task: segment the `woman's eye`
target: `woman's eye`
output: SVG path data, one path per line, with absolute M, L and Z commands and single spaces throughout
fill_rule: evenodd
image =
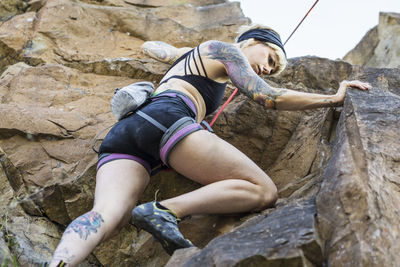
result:
M 272 58 L 273 57 L 269 57 L 268 62 L 270 66 L 274 66 L 274 62 Z

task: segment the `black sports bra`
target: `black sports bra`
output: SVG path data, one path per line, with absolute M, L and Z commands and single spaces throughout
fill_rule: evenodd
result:
M 183 80 L 189 83 L 197 89 L 203 98 L 206 106 L 206 115 L 213 113 L 219 106 L 222 102 L 227 83 L 220 83 L 208 78 L 207 73 L 203 64 L 201 57 L 200 58 L 199 46 L 189 51 L 176 60 L 170 68 L 166 71 L 165 75 L 177 64 L 185 58 L 185 65 L 184 67 L 185 75 L 174 75 L 162 81 L 161 81 L 160 85 L 174 78 Z M 197 51 L 198 58 L 200 61 L 203 72 L 205 76 L 201 75 L 196 59 L 195 55 L 195 51 Z M 196 69 L 198 74 L 194 74 L 190 66 L 190 60 L 193 59 Z M 187 74 L 189 70 L 190 74 Z

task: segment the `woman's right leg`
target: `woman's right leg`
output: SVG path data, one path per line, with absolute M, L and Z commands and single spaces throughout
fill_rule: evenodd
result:
M 121 228 L 129 222 L 131 216 L 131 212 L 148 183 L 150 178 L 148 173 L 142 165 L 133 160 L 119 159 L 105 164 L 97 171 L 94 206 L 91 211 L 84 214 L 72 221 L 65 231 L 59 244 L 53 256 L 50 266 L 56 266 L 62 261 L 67 264 L 62 266 L 75 266 L 87 257 L 99 243 L 109 238 L 118 233 Z

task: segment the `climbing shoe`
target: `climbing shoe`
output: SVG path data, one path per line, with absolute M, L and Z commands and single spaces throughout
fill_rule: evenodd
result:
M 167 209 L 162 209 L 158 207 L 159 203 L 155 201 L 140 205 L 133 209 L 132 214 L 132 223 L 139 229 L 143 229 L 153 235 L 156 240 L 160 242 L 163 247 L 169 255 L 172 255 L 175 250 L 183 248 L 193 247 L 194 245 L 188 240 L 183 237 L 178 228 L 178 222 L 177 218 L 173 213 L 173 212 Z

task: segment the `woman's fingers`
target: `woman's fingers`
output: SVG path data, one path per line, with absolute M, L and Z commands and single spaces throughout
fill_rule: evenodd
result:
M 367 90 L 371 89 L 371 85 L 368 83 L 363 82 L 356 80 L 354 81 L 350 81 L 346 84 L 351 87 L 355 87 L 362 90 Z

